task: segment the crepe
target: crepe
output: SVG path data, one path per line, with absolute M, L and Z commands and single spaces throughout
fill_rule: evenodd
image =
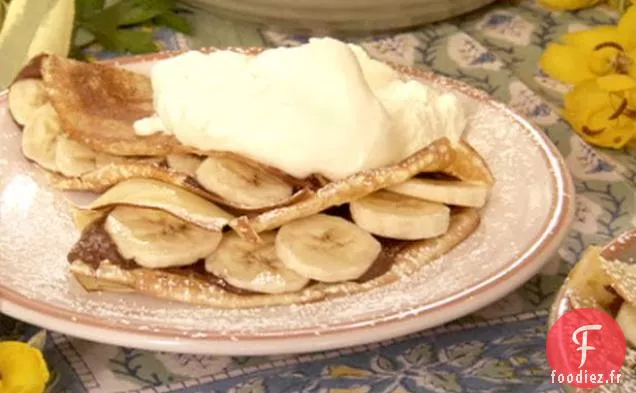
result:
M 183 149 L 174 137 L 160 133 L 147 136 L 137 136 L 133 126 L 135 121 L 154 114 L 151 79 L 144 75 L 103 64 L 82 62 L 49 55 L 42 62 L 42 75 L 49 98 L 58 114 L 62 126 L 71 138 L 97 151 L 122 156 L 162 156 Z
M 328 298 L 350 295 L 371 290 L 409 276 L 430 262 L 444 255 L 468 237 L 479 226 L 480 218 L 478 211 L 474 209 L 463 209 L 453 214 L 449 231 L 444 235 L 438 238 L 409 243 L 396 243 L 385 246 L 373 269 L 378 269 L 380 273 L 357 282 L 345 282 L 332 284 L 318 283 L 310 286 L 298 292 L 282 294 L 237 293 L 209 274 L 201 274 L 199 269 L 188 268 L 173 270 L 149 269 L 112 263 L 106 260 L 93 264 L 80 260 L 72 260 L 70 269 L 80 282 L 89 282 L 95 290 L 132 291 L 167 300 L 229 309 L 305 303 L 319 301 Z
M 44 55 L 35 59 L 25 67 L 16 80 L 41 79 L 46 93 L 46 102 L 52 106 L 63 131 L 63 136 L 98 154 L 110 155 L 112 162 L 81 175 L 68 177 L 55 170 L 45 169 L 52 185 L 59 189 L 104 192 L 131 179 L 150 179 L 173 185 L 221 206 L 235 217 L 229 224 L 229 228 L 251 242 L 258 243 L 262 232 L 274 230 L 295 220 L 318 214 L 334 214 L 331 210 L 369 195 L 375 192 L 404 182 L 415 176 L 440 174 L 455 180 L 492 185 L 494 178 L 484 159 L 464 140 L 454 146 L 445 138 L 436 141 L 399 163 L 376 169 L 360 172 L 338 181 L 331 181 L 318 173 L 303 179 L 297 179 L 277 169 L 229 152 L 201 151 L 180 144 L 174 137 L 164 134 L 141 136 L 136 134 L 133 126 L 135 121 L 153 114 L 152 86 L 149 77 L 108 65 L 80 62 L 54 56 Z M 203 272 L 200 264 L 185 268 L 152 269 L 144 268 L 118 254 L 117 248 L 105 232 L 99 230 L 100 221 L 117 203 L 104 208 L 83 211 L 77 216 L 83 234 L 69 254 L 70 269 L 86 289 L 145 293 L 155 297 L 223 308 L 239 308 L 309 302 L 369 290 L 410 275 L 427 263 L 443 255 L 465 239 L 478 227 L 480 220 L 478 209 L 454 207 L 447 232 L 441 236 L 425 240 L 403 241 L 381 239 L 382 251 L 373 266 L 359 280 L 334 283 L 316 282 L 297 292 L 278 294 L 255 293 L 238 289 L 212 274 Z M 268 173 L 294 189 L 290 196 L 273 204 L 256 208 L 236 203 L 204 187 L 191 172 L 168 167 L 168 157 L 176 154 L 194 154 L 203 158 L 227 156 L 246 165 L 257 173 Z
M 258 242 L 258 233 L 277 228 L 286 223 L 296 219 L 316 214 L 332 206 L 337 206 L 358 199 L 375 191 L 401 183 L 421 172 L 435 172 L 442 171 L 450 165 L 455 158 L 454 150 L 450 146 L 448 139 L 442 138 L 397 164 L 357 173 L 341 180 L 332 182 L 319 189 L 316 193 L 292 205 L 271 210 L 250 218 L 245 216 L 233 220 L 230 224 L 240 235 Z

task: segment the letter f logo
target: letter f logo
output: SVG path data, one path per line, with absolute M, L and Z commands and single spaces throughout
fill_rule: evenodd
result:
M 579 368 L 583 367 L 586 361 L 587 357 L 587 350 L 594 350 L 597 348 L 587 345 L 588 341 L 588 330 L 601 330 L 602 325 L 586 325 L 582 326 L 573 332 L 572 339 L 575 344 L 580 345 L 577 349 L 577 351 L 581 351 L 581 362 Z M 582 342 L 579 342 L 577 335 L 582 332 Z

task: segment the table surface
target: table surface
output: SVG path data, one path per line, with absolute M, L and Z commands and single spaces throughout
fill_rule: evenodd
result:
M 52 333 L 46 349 L 48 364 L 61 378 L 55 391 L 82 392 L 299 392 L 350 393 L 465 392 L 560 392 L 560 387 L 549 382 L 549 367 L 545 354 L 546 319 L 549 307 L 567 272 L 589 245 L 605 243 L 636 223 L 635 205 L 636 155 L 633 150 L 612 152 L 591 147 L 581 140 L 556 112 L 564 86 L 549 80 L 538 71 L 537 62 L 544 47 L 563 33 L 588 26 L 615 22 L 617 15 L 603 7 L 571 13 L 550 12 L 531 1 L 513 2 L 504 2 L 458 19 L 399 34 L 375 36 L 352 40 L 361 44 L 375 57 L 402 64 L 420 66 L 462 81 L 490 93 L 542 127 L 564 156 L 575 180 L 577 193 L 575 221 L 567 239 L 546 269 L 520 289 L 499 302 L 470 316 L 436 329 L 378 344 L 302 356 L 252 357 L 228 357 L 166 354 L 102 345 Z M 308 37 L 264 31 L 219 20 L 201 11 L 189 16 L 197 29 L 195 36 L 187 37 L 161 30 L 157 31 L 157 41 L 166 49 L 215 45 L 298 45 Z M 0 339 L 29 336 L 37 329 L 0 315 Z M 113 57 L 94 47 L 87 55 L 94 58 Z

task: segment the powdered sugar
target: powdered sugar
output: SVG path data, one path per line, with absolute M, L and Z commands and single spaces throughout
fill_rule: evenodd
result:
M 450 253 L 429 264 L 410 277 L 368 292 L 310 304 L 237 310 L 221 310 L 160 301 L 133 294 L 84 293 L 68 273 L 66 254 L 79 235 L 73 224 L 63 194 L 50 189 L 42 177 L 20 153 L 19 131 L 7 114 L 0 114 L 0 157 L 7 158 L 0 161 L 0 283 L 15 293 L 39 303 L 69 311 L 83 317 L 97 318 L 104 324 L 114 324 L 144 332 L 157 332 L 164 329 L 179 330 L 181 336 L 201 338 L 223 336 L 228 339 L 239 340 L 243 337 L 299 331 L 320 334 L 336 325 L 356 323 L 371 324 L 385 317 L 406 317 L 427 307 L 432 308 L 458 294 L 481 285 L 492 278 L 518 268 L 521 261 L 514 259 L 530 253 L 550 236 L 546 231 L 556 231 L 556 216 L 564 214 L 559 203 L 567 191 L 557 161 L 537 133 L 498 105 L 485 100 L 484 95 L 444 79 L 436 80 L 428 74 L 420 75 L 441 88 L 453 88 L 466 94 L 462 98 L 471 112 L 467 139 L 486 159 L 497 180 L 489 204 L 482 212 L 483 220 L 477 231 Z M 24 186 L 14 186 L 21 183 L 33 184 L 27 207 L 19 208 L 7 202 L 24 193 Z M 7 103 L 0 96 L 0 107 Z M 417 259 L 417 253 L 408 257 Z

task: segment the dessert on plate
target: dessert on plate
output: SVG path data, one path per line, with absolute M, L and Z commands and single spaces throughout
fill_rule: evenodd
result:
M 624 260 L 604 258 L 601 247 L 590 247 L 570 273 L 567 280 L 568 298 L 573 308 L 594 308 L 603 310 L 614 317 L 623 330 L 630 352 L 636 351 L 636 268 L 632 260 Z M 629 232 L 622 236 L 627 239 Z
M 149 76 L 106 64 L 81 62 L 42 54 L 25 67 L 9 89 L 9 110 L 22 129 L 22 153 L 45 173 L 52 187 L 62 190 L 90 191 L 99 194 L 89 204 L 70 207 L 81 235 L 68 254 L 71 272 L 86 289 L 142 293 L 161 298 L 217 307 L 236 308 L 308 302 L 365 291 L 409 276 L 423 265 L 443 255 L 467 238 L 480 224 L 480 209 L 486 205 L 495 180 L 484 160 L 462 137 L 468 119 L 460 97 L 403 77 L 396 68 L 370 58 L 362 48 L 325 37 L 293 49 L 188 51 L 154 63 Z

